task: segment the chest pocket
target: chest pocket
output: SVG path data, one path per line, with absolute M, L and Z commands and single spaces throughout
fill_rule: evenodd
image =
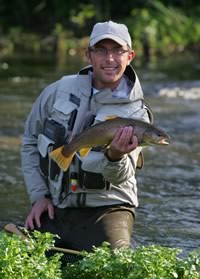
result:
M 62 98 L 60 98 L 56 100 L 53 106 L 53 110 L 51 115 L 53 120 L 63 125 L 67 131 L 70 125 L 71 115 L 71 114 L 73 111 L 75 115 L 76 113 L 78 108 L 78 104 L 74 103 L 70 101 L 66 101 L 66 99 Z
M 62 145 L 66 143 L 70 135 L 73 128 L 77 113 L 78 105 L 79 107 L 80 102 L 79 98 L 72 94 L 69 95 L 69 100 L 66 100 L 68 96 L 66 95 L 62 98 L 58 98 L 54 103 L 50 119 L 46 119 L 44 126 L 43 133 L 40 137 L 40 141 L 38 142 L 39 146 L 38 147 L 40 151 L 41 156 L 40 161 L 40 168 L 45 177 L 49 178 L 53 180 L 57 178 L 60 173 L 60 169 L 56 163 L 49 159 L 47 152 L 50 146 L 51 150 L 55 149 Z

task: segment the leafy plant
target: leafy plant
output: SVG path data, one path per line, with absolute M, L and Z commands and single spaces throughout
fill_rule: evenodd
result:
M 200 278 L 200 250 L 198 250 L 190 253 L 187 259 L 179 259 L 177 263 L 177 270 L 180 277 L 177 278 L 190 279 L 195 279 Z
M 171 248 L 152 245 L 153 246 L 146 247 L 142 246 L 133 251 L 129 249 L 121 249 L 111 250 L 108 244 L 104 243 L 102 247 L 94 248 L 94 253 L 84 253 L 84 259 L 76 263 L 68 265 L 63 269 L 63 278 L 70 279 L 105 279 L 121 279 L 125 278 L 130 279 L 170 279 L 174 278 L 183 279 L 200 279 L 200 251 L 189 255 L 188 259 L 183 260 L 176 256 L 182 251 L 177 248 Z
M 131 16 L 126 18 L 125 22 L 129 28 L 131 34 L 133 38 L 133 47 L 140 53 L 146 43 L 151 53 L 166 55 L 178 51 L 182 51 L 191 45 L 198 44 L 200 36 L 200 23 L 199 19 L 194 15 L 188 15 L 182 10 L 180 8 L 167 6 L 160 1 L 156 0 L 148 0 L 149 6 L 145 7 L 136 8 L 134 7 L 131 11 Z
M 18 236 L 14 235 L 10 236 L 0 231 L 0 279 L 36 279 L 89 279 L 149 279 L 200 279 L 200 250 L 194 251 L 185 258 L 179 256 L 182 250 L 177 248 L 164 247 L 156 245 L 152 245 L 148 247 L 143 246 L 139 247 L 135 250 L 128 249 L 119 249 L 111 250 L 109 244 L 105 243 L 99 248 L 94 247 L 92 253 L 82 252 L 84 258 L 74 263 L 61 264 L 61 258 L 62 254 L 55 254 L 54 256 L 47 258 L 46 253 L 54 243 L 54 236 L 49 233 L 42 234 L 36 230 L 31 237 L 29 234 L 29 241 L 22 241 Z
M 38 232 L 34 232 L 33 237 L 30 237 L 30 242 L 22 241 L 16 234 L 11 237 L 4 233 L 0 231 L 0 279 L 33 279 L 37 278 L 42 279 L 51 279 L 55 278 L 57 279 L 61 278 L 60 259 L 61 255 L 56 255 L 47 259 L 45 252 L 50 249 L 54 242 L 52 235 L 48 233 L 42 234 Z

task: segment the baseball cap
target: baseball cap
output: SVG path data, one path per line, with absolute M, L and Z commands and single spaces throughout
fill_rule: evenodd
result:
M 113 22 L 114 21 L 109 21 L 105 22 L 101 22 L 94 25 L 90 38 L 90 42 L 89 45 L 92 46 L 93 46 L 100 41 L 104 39 L 110 39 L 114 41 L 123 46 L 128 44 L 129 47 L 132 48 L 132 43 L 130 35 L 126 26 L 126 25 Z

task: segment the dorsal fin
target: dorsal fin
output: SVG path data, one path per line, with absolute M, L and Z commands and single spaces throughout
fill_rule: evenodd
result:
M 106 116 L 105 120 L 109 120 L 114 119 L 118 117 L 117 115 L 109 115 L 111 116 Z

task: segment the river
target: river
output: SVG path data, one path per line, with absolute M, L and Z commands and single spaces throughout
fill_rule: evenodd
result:
M 145 161 L 144 168 L 137 173 L 139 203 L 133 237 L 133 245 L 144 245 L 157 244 L 165 246 L 182 248 L 184 254 L 200 247 L 200 126 L 199 122 L 200 116 L 200 58 L 186 54 L 168 58 L 163 58 L 159 60 L 153 60 L 146 64 L 138 63 L 136 57 L 133 64 L 141 81 L 146 100 L 154 112 L 154 123 L 167 131 L 171 135 L 170 145 L 166 147 L 147 147 L 144 152 Z M 30 207 L 22 176 L 20 162 L 20 138 L 23 132 L 24 122 L 33 103 L 40 92 L 48 83 L 53 81 L 65 74 L 74 73 L 86 62 L 71 56 L 62 63 L 56 63 L 55 57 L 27 55 L 23 54 L 12 57 L 0 57 L 0 183 L 0 229 L 6 224 L 11 222 L 22 225 Z

